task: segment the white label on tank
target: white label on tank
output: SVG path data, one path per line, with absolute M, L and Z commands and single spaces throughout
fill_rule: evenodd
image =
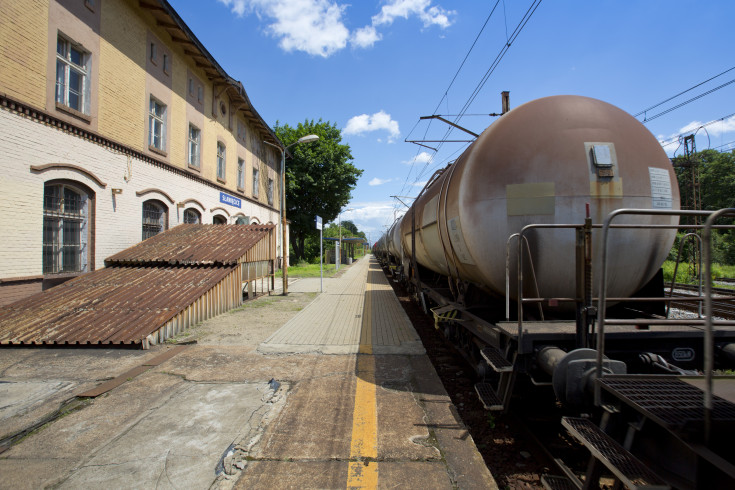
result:
M 462 263 L 466 264 L 475 265 L 463 239 L 461 226 L 459 216 L 448 220 L 448 226 L 451 244 L 456 256 Z
M 655 209 L 672 209 L 672 193 L 670 177 L 668 170 L 660 168 L 649 167 L 650 182 L 651 186 L 652 208 Z

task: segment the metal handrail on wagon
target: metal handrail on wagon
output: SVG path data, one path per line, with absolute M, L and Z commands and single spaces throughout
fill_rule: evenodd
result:
M 715 226 L 713 222 L 724 216 L 735 216 L 735 209 L 727 208 L 718 211 L 652 210 L 654 209 L 619 209 L 612 212 L 608 215 L 602 227 L 603 231 L 601 255 L 602 263 L 599 286 L 599 291 L 597 327 L 597 364 L 595 378 L 600 378 L 604 376 L 602 369 L 605 345 L 605 339 L 604 332 L 606 323 L 605 312 L 607 297 L 607 248 L 609 231 L 611 227 L 617 228 L 621 227 L 630 228 L 640 227 L 640 225 L 626 225 L 613 226 L 612 221 L 617 217 L 623 215 L 670 216 L 698 216 L 707 217 L 705 225 L 654 225 L 649 228 L 670 228 L 703 229 L 703 239 L 705 274 L 705 319 L 696 323 L 703 323 L 705 327 L 704 346 L 704 368 L 705 374 L 704 407 L 705 441 L 709 440 L 711 424 L 712 398 L 712 380 L 714 341 L 713 324 L 733 324 L 733 322 L 714 321 L 712 317 L 713 310 L 712 301 L 711 266 L 711 229 L 734 228 L 735 225 Z M 595 383 L 594 393 L 596 406 L 601 404 L 601 390 L 600 383 Z

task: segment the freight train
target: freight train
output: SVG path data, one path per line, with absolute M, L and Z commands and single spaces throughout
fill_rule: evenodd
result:
M 673 375 L 677 381 L 702 372 L 709 357 L 716 368 L 731 368 L 735 363 L 735 329 L 732 322 L 718 322 L 711 353 L 707 349 L 703 331 L 706 319 L 677 320 L 668 318 L 661 267 L 673 244 L 681 215 L 707 216 L 680 209 L 679 187 L 672 164 L 655 137 L 637 119 L 608 103 L 581 96 L 554 96 L 531 101 L 506 113 L 479 135 L 457 160 L 435 173 L 406 212 L 374 246 L 374 254 L 413 294 L 441 331 L 475 367 L 479 377 L 476 389 L 487 410 L 507 410 L 523 376 L 526 386 L 550 388 L 561 403 L 591 413 L 628 400 L 605 383 L 640 374 L 656 383 L 657 375 Z M 699 485 L 698 468 L 681 470 L 677 486 Z

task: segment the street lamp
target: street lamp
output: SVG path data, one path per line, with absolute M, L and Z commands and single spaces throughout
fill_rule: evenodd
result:
M 285 153 L 288 148 L 300 144 L 312 142 L 319 139 L 318 135 L 311 134 L 300 138 L 295 142 L 285 147 L 282 147 L 266 141 L 263 142 L 268 145 L 276 148 L 281 151 L 281 181 L 280 192 L 281 196 L 280 217 L 282 229 L 281 245 L 283 284 L 283 296 L 288 295 L 288 290 L 287 283 L 288 277 L 286 257 L 287 253 L 285 249 L 287 240 L 286 223 L 285 196 Z
M 339 250 L 337 255 L 336 266 L 336 270 L 339 270 L 341 263 L 341 256 L 342 250 L 341 245 L 342 241 L 341 218 L 341 213 L 344 212 L 353 211 L 355 208 L 347 208 L 339 212 L 338 219 L 339 241 Z

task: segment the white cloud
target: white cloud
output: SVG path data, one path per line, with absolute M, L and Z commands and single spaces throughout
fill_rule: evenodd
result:
M 423 151 L 416 156 L 409 160 L 403 161 L 404 164 L 411 165 L 415 163 L 424 164 L 429 162 L 432 160 L 433 156 L 427 152 Z
M 231 8 L 237 16 L 243 16 L 246 11 L 253 11 L 261 18 L 265 17 L 272 21 L 267 27 L 267 31 L 275 38 L 280 39 L 279 46 L 286 51 L 302 51 L 312 55 L 327 57 L 346 47 L 350 34 L 342 19 L 346 5 L 342 5 L 332 0 L 218 0 Z
M 425 187 L 428 182 L 428 180 L 424 180 L 426 181 L 415 182 L 411 184 L 413 186 L 422 188 Z
M 373 25 L 389 25 L 398 17 L 406 19 L 414 15 L 421 19 L 425 28 L 433 25 L 437 25 L 444 29 L 452 23 L 449 17 L 455 15 L 456 11 L 447 11 L 440 7 L 431 5 L 431 0 L 391 0 L 381 8 L 381 12 L 373 17 Z
M 397 121 L 392 120 L 391 116 L 382 110 L 372 115 L 362 114 L 351 118 L 343 130 L 344 134 L 351 135 L 360 135 L 365 133 L 374 131 L 385 130 L 389 132 L 389 142 L 400 135 L 399 125 Z
M 337 0 L 217 0 L 240 17 L 253 12 L 260 19 L 266 19 L 266 31 L 279 40 L 279 46 L 286 51 L 301 51 L 317 56 L 328 57 L 344 48 L 349 44 L 356 48 L 368 48 L 383 38 L 375 26 L 390 25 L 398 16 L 405 19 L 416 15 L 426 27 L 433 25 L 445 28 L 452 24 L 450 17 L 456 13 L 431 4 L 431 0 L 389 0 L 372 19 L 372 24 L 350 31 L 345 24 L 344 15 L 349 4 L 341 3 Z
M 368 185 L 373 186 L 378 186 L 389 182 L 393 179 L 381 179 L 376 177 L 371 180 L 368 184 Z
M 377 31 L 374 26 L 366 26 L 353 32 L 350 41 L 352 45 L 361 48 L 367 48 L 373 46 L 378 41 L 382 39 L 382 36 Z

